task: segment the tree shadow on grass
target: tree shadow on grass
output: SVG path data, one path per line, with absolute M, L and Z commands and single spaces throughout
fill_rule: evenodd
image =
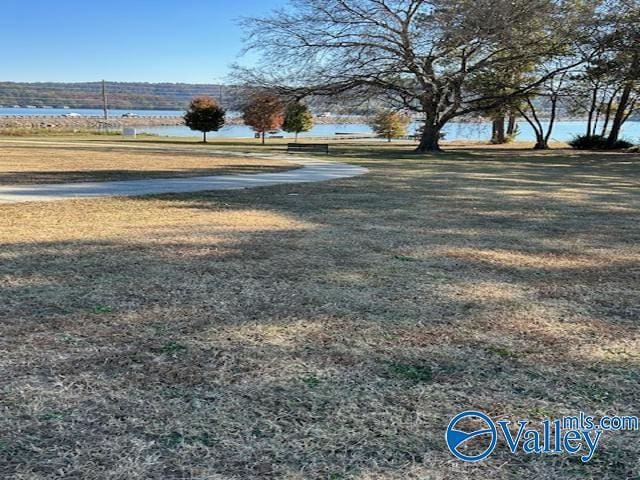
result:
M 174 169 L 166 170 L 143 170 L 105 169 L 49 172 L 43 171 L 32 171 L 0 172 L 0 186 L 5 186 L 91 182 L 122 181 L 173 178 L 183 178 L 225 175 L 281 172 L 295 168 L 291 166 L 264 166 L 238 163 L 215 167 Z
M 12 475 L 26 467 L 42 477 L 61 470 L 80 477 L 94 472 L 96 463 L 112 474 L 127 464 L 129 477 L 226 475 L 249 479 L 378 475 L 383 478 L 407 478 L 409 467 L 446 476 L 456 473 L 442 439 L 448 420 L 459 411 L 475 407 L 495 417 L 545 419 L 584 411 L 628 414 L 637 397 L 637 371 L 638 193 L 626 184 L 635 182 L 636 170 L 601 168 L 601 176 L 581 181 L 579 168 L 540 171 L 532 166 L 516 171 L 462 162 L 427 166 L 380 164 L 369 176 L 321 184 L 279 186 L 246 191 L 164 196 L 122 201 L 160 204 L 158 214 L 194 216 L 223 211 L 233 218 L 257 211 L 301 222 L 297 228 L 234 228 L 234 222 L 165 228 L 161 233 L 132 225 L 123 239 L 12 243 L 3 248 L 1 298 L 6 299 L 1 343 L 5 409 L 0 472 Z M 629 434 L 610 435 L 588 467 L 566 458 L 513 456 L 500 447 L 487 462 L 458 473 L 471 477 L 518 478 L 535 471 L 545 478 L 622 478 L 631 475 L 638 447 Z

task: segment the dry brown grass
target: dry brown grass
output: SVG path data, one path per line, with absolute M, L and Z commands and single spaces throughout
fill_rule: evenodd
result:
M 116 148 L 60 144 L 43 146 L 36 144 L 0 144 L 0 185 L 10 185 L 121 180 L 132 180 L 150 178 L 185 177 L 245 173 L 258 173 L 290 169 L 292 165 L 276 160 L 259 160 L 246 158 L 210 156 L 204 149 L 193 148 L 189 151 L 184 149 L 175 152 L 170 149 L 147 149 L 143 150 Z
M 0 282 L 2 334 L 0 341 L 0 477 L 20 479 L 381 479 L 636 479 L 640 469 L 638 433 L 606 433 L 597 456 L 587 465 L 566 457 L 512 455 L 501 445 L 486 462 L 475 465 L 458 464 L 444 448 L 443 433 L 450 418 L 463 409 L 474 408 L 511 419 L 540 419 L 578 412 L 638 414 L 639 385 L 640 167 L 637 156 L 462 150 L 418 159 L 386 148 L 365 156 L 361 147 L 345 147 L 341 154 L 372 169 L 366 177 L 319 184 L 142 199 L 114 199 L 0 206 Z

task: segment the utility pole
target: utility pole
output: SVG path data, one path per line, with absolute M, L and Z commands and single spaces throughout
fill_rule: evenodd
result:
M 222 77 L 213 77 L 213 82 L 214 87 L 217 83 L 218 91 L 218 96 L 217 100 L 220 106 L 222 106 L 223 102 L 223 88 Z
M 105 80 L 103 80 L 102 83 L 102 92 L 103 108 L 104 118 L 105 124 L 108 120 L 107 101 L 106 89 Z

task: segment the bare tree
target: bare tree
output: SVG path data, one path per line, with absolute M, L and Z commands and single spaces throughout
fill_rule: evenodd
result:
M 607 140 L 607 145 L 612 146 L 618 141 L 623 124 L 628 120 L 634 111 L 639 100 L 640 88 L 640 3 L 636 0 L 620 0 L 614 3 L 615 12 L 613 12 L 614 24 L 609 40 L 614 54 L 613 62 L 618 72 L 620 89 L 615 112 Z
M 452 119 L 475 111 L 504 104 L 505 96 L 517 96 L 527 93 L 556 73 L 573 67 L 575 63 L 570 62 L 541 78 L 530 78 L 530 83 L 479 94 L 467 86 L 484 72 L 525 63 L 543 63 L 561 53 L 566 57 L 572 27 L 579 16 L 570 0 L 293 0 L 288 8 L 280 9 L 268 17 L 247 19 L 244 23 L 249 32 L 248 47 L 263 53 L 260 67 L 243 71 L 244 78 L 258 86 L 278 89 L 279 93 L 299 98 L 309 95 L 333 95 L 348 91 L 356 94 L 384 96 L 391 107 L 412 111 L 424 121 L 418 152 L 438 150 L 441 129 Z
M 562 98 L 570 95 L 569 90 L 570 73 L 565 71 L 547 80 L 536 89 L 536 91 L 525 97 L 525 103 L 516 107 L 521 116 L 528 122 L 534 131 L 536 138 L 535 149 L 548 149 L 551 136 L 558 114 L 558 105 Z M 548 117 L 545 125 L 541 118 L 539 104 L 538 106 L 533 102 L 536 98 L 543 101 L 548 108 Z
M 583 114 L 587 117 L 585 137 L 603 138 L 608 146 L 612 146 L 618 141 L 623 124 L 630 118 L 640 105 L 640 3 L 636 0 L 599 0 L 599 6 L 593 19 L 593 32 L 583 45 L 584 49 L 589 51 L 588 60 L 571 80 L 571 93 L 568 105 L 573 114 Z

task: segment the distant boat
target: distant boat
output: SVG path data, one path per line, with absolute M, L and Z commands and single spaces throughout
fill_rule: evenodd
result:
M 35 109 L 38 107 L 31 105 L 26 105 L 26 107 L 24 108 L 31 109 Z
M 54 107 L 46 105 L 43 105 L 37 108 L 46 109 L 51 109 Z
M 62 109 L 68 109 L 71 107 L 67 106 L 62 106 Z
M 17 108 L 15 109 L 23 108 L 19 105 L 15 105 L 11 108 Z

